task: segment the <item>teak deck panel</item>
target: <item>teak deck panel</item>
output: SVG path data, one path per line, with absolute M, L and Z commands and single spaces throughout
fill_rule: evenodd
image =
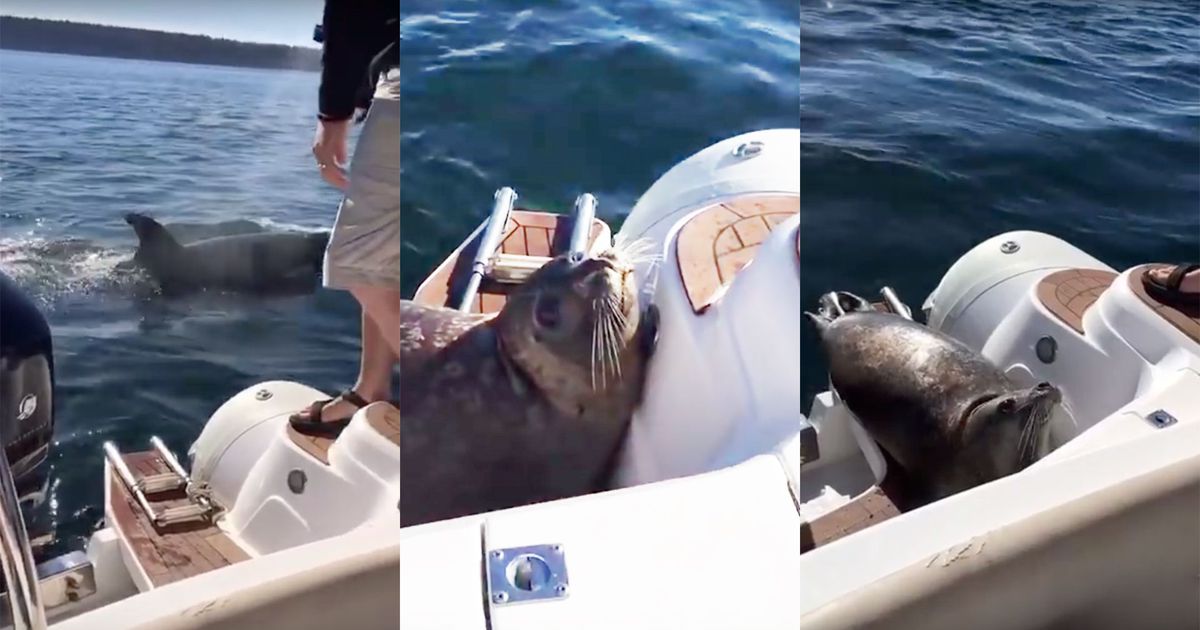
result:
M 532 211 L 523 209 L 514 209 L 508 221 L 499 251 L 505 254 L 552 257 L 567 250 L 573 220 L 571 216 Z M 451 255 L 439 265 L 419 288 L 413 300 L 424 305 L 439 307 L 457 307 L 451 303 L 451 295 L 461 295 L 479 244 L 482 232 L 455 255 Z M 483 279 L 472 312 L 485 314 L 497 312 L 503 308 L 507 294 L 516 286 Z M 599 219 L 594 219 L 588 246 L 594 243 L 609 228 Z
M 801 553 L 826 545 L 834 541 L 867 528 L 875 524 L 899 515 L 900 511 L 896 505 L 880 487 L 875 486 L 868 492 L 816 519 L 810 523 L 801 523 Z
M 1041 280 L 1037 287 L 1037 295 L 1039 300 L 1048 311 L 1065 324 L 1081 334 L 1084 333 L 1082 320 L 1085 313 L 1099 298 L 1102 293 L 1112 284 L 1117 274 L 1108 271 L 1085 269 L 1068 269 L 1051 273 Z
M 777 225 L 799 212 L 799 197 L 792 195 L 754 195 L 712 205 L 692 217 L 680 231 L 675 244 L 678 266 L 682 282 L 695 313 L 702 313 L 715 301 L 721 289 L 731 282 L 736 274 L 752 260 L 758 249 Z
M 399 446 L 400 442 L 400 412 L 396 407 L 389 405 L 377 412 L 368 412 L 366 418 L 369 424 L 374 430 L 394 444 Z
M 1129 286 L 1133 293 L 1160 316 L 1195 342 L 1200 343 L 1200 297 L 1191 306 L 1185 305 L 1178 306 L 1163 304 L 1147 293 L 1143 284 L 1143 274 L 1151 268 L 1169 268 L 1169 265 L 1142 265 L 1134 269 L 1129 275 Z
M 137 504 L 132 493 L 113 470 L 111 475 L 108 512 L 113 518 L 154 588 L 245 560 L 249 557 L 241 548 L 216 526 L 206 522 L 185 523 L 166 527 L 154 526 Z M 136 477 L 168 472 L 168 467 L 154 451 L 123 454 L 123 459 Z M 182 491 L 147 495 L 154 510 L 187 504 L 187 500 Z
M 314 436 L 301 433 L 295 429 L 289 424 L 286 429 L 289 437 L 293 443 L 314 458 L 325 465 L 329 465 L 328 452 L 335 439 L 330 437 Z

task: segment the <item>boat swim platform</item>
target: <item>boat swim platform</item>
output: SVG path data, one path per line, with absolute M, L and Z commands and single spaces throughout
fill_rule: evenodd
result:
M 111 464 L 105 462 L 108 485 L 105 500 L 105 518 L 127 543 L 134 562 L 144 575 L 139 576 L 132 566 L 130 571 L 140 590 L 149 590 L 246 560 L 250 557 L 240 546 L 215 525 L 207 520 L 161 526 L 154 524 L 139 506 L 134 494 L 114 471 Z M 171 472 L 169 466 L 154 450 L 120 454 L 126 465 L 136 475 L 143 478 Z M 156 511 L 188 505 L 189 501 L 183 489 L 146 494 L 147 500 Z
M 552 258 L 567 251 L 574 218 L 569 216 L 517 208 L 512 211 L 505 228 L 497 254 L 543 258 Z M 421 284 L 413 298 L 413 302 L 432 307 L 456 307 L 454 297 L 463 293 L 482 234 L 481 232 L 445 259 Z M 519 285 L 499 282 L 486 276 L 480 284 L 471 312 L 478 314 L 492 314 L 500 311 L 506 302 L 508 294 Z M 591 251 L 598 239 L 611 240 L 610 228 L 601 220 L 595 217 L 589 236 L 587 251 Z

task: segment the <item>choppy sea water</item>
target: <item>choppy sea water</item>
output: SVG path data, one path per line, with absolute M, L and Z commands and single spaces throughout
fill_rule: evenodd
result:
M 1195 2 L 1028 2 L 916 0 L 807 1 L 801 3 L 802 293 L 807 307 L 822 293 L 836 288 L 873 296 L 882 285 L 892 285 L 915 311 L 956 258 L 982 240 L 1008 230 L 1027 229 L 1055 234 L 1118 269 L 1149 261 L 1196 261 L 1200 256 L 1200 16 Z M 814 332 L 806 326 L 802 340 L 805 399 L 826 386 L 823 361 Z
M 349 295 L 334 291 L 272 299 L 219 295 L 167 299 L 152 295 L 153 284 L 113 269 L 132 254 L 136 241 L 121 215 L 134 210 L 158 218 L 186 239 L 251 230 L 323 228 L 331 225 L 340 195 L 318 178 L 310 154 L 318 77 L 314 74 L 0 51 L 0 267 L 36 299 L 51 324 L 56 354 L 58 412 L 49 505 L 63 548 L 79 548 L 102 513 L 101 442 L 113 439 L 124 450 L 145 450 L 150 435 L 159 435 L 181 458 L 211 413 L 229 396 L 260 381 L 279 378 L 302 381 L 329 390 L 350 384 L 357 372 L 358 310 Z
M 567 213 L 578 193 L 591 192 L 599 199 L 598 214 L 616 230 L 640 194 L 674 164 L 717 140 L 755 129 L 799 125 L 799 25 L 795 3 L 779 1 L 710 0 L 687 2 L 633 0 L 476 3 L 463 1 L 407 3 L 401 9 L 403 277 L 409 294 L 441 259 L 487 216 L 495 189 L 508 184 L 518 192 L 520 205 Z

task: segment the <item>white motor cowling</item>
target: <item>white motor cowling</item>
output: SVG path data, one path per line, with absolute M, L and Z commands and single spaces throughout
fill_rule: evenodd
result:
M 247 388 L 228 400 L 215 411 L 189 450 L 191 476 L 195 481 L 207 483 L 219 503 L 228 507 L 234 504 L 251 469 L 258 461 L 272 440 L 276 439 L 280 427 L 288 416 L 312 402 L 326 397 L 322 392 L 302 384 L 286 381 L 269 381 Z
M 981 350 L 1000 323 L 1029 290 L 1049 271 L 1068 268 L 1113 271 L 1111 267 L 1057 237 L 1034 231 L 1014 231 L 998 235 L 982 242 L 958 259 L 925 301 L 922 308 L 929 326 L 956 338 L 977 350 Z

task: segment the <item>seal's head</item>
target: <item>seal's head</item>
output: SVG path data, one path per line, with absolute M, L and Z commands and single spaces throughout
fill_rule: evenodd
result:
M 992 470 L 997 478 L 1020 471 L 1035 462 L 1047 448 L 1049 440 L 1049 423 L 1054 410 L 1062 401 L 1061 391 L 1051 383 L 1043 382 L 1030 388 L 1009 391 L 977 402 L 969 407 L 964 418 L 960 455 L 963 461 L 970 461 L 975 469 Z
M 544 390 L 555 390 L 577 400 L 592 392 L 601 392 L 621 382 L 639 324 L 639 312 L 633 266 L 614 250 L 575 263 L 564 255 L 553 259 L 538 270 L 510 296 L 497 318 L 499 335 L 507 355 Z

